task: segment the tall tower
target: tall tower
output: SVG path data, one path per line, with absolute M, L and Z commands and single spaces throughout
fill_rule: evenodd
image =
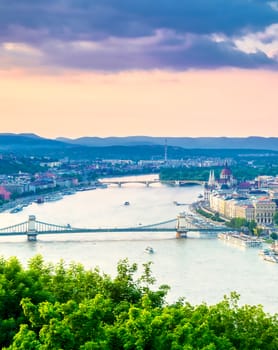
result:
M 164 154 L 164 162 L 166 163 L 168 159 L 167 156 L 168 158 L 167 151 L 167 138 L 165 138 Z

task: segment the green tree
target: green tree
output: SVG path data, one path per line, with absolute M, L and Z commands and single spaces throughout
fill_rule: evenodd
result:
M 273 217 L 273 221 L 275 225 L 278 225 L 278 211 L 276 211 Z
M 278 238 L 278 234 L 276 232 L 272 232 L 270 235 L 270 236 L 273 240 L 277 240 Z
M 249 221 L 251 222 L 247 222 L 247 226 L 251 234 L 254 234 L 254 230 L 256 229 L 257 225 L 256 221 L 254 220 Z
M 100 273 L 97 269 L 86 271 L 81 264 L 72 263 L 67 265 L 62 261 L 55 265 L 45 263 L 40 255 L 30 261 L 25 270 L 15 258 L 6 260 L 2 258 L 0 264 L 0 348 L 8 350 L 78 350 L 135 350 L 203 349 L 210 350 L 258 349 L 273 350 L 278 349 L 278 315 L 267 315 L 261 306 L 238 305 L 239 297 L 235 292 L 215 305 L 200 304 L 194 306 L 182 299 L 173 304 L 166 304 L 165 299 L 168 289 L 167 285 L 154 289 L 155 278 L 151 275 L 151 263 L 144 264 L 142 275 L 137 278 L 138 273 L 137 264 L 130 264 L 126 259 L 119 262 L 115 279 Z
M 254 234 L 258 237 L 260 237 L 263 231 L 263 229 L 259 227 L 256 227 L 254 230 Z
M 233 228 L 240 229 L 243 227 L 247 227 L 248 225 L 248 223 L 246 219 L 237 217 L 238 218 L 232 218 L 228 223 L 227 221 L 226 225 Z

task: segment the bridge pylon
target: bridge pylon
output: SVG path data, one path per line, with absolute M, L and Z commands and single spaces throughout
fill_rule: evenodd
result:
M 28 223 L 27 236 L 27 240 L 33 242 L 37 240 L 36 220 L 36 216 L 34 215 L 29 215 Z
M 188 231 L 186 219 L 186 214 L 184 213 L 180 213 L 177 218 L 176 233 L 176 238 L 187 238 L 187 233 Z

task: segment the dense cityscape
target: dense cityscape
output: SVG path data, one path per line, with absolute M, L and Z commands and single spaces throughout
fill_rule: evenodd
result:
M 2 171 L 0 175 L 0 193 L 2 210 L 11 207 L 16 212 L 20 210 L 20 202 L 28 203 L 28 196 L 32 200 L 41 201 L 59 198 L 57 194 L 62 195 L 71 194 L 75 191 L 88 190 L 104 185 L 97 180 L 104 177 L 133 175 L 140 174 L 158 174 L 161 181 L 170 180 L 176 181 L 176 185 L 182 186 L 182 180 L 201 180 L 204 184 L 204 190 L 203 207 L 208 209 L 225 219 L 241 218 L 248 222 L 254 221 L 263 233 L 266 229 L 271 233 L 275 232 L 275 226 L 277 222 L 278 180 L 277 176 L 269 175 L 262 173 L 254 178 L 248 178 L 248 171 L 250 175 L 255 168 L 259 174 L 262 167 L 256 166 L 253 159 L 242 165 L 238 165 L 236 159 L 218 158 L 195 157 L 184 159 L 168 159 L 166 147 L 162 158 L 158 160 L 149 160 L 115 159 L 75 160 L 69 158 L 55 159 L 45 156 L 20 157 L 15 155 L 1 155 L 0 164 Z M 232 170 L 233 168 L 244 167 L 245 178 L 237 179 Z M 48 195 L 56 192 L 55 196 Z M 275 169 L 272 165 L 270 169 Z

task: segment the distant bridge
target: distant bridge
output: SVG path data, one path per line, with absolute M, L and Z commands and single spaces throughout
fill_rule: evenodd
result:
M 34 215 L 29 215 L 28 221 L 3 228 L 0 228 L 0 236 L 27 236 L 28 241 L 37 241 L 37 235 L 46 234 L 63 234 L 109 232 L 176 232 L 176 238 L 186 237 L 188 232 L 199 232 L 210 233 L 230 231 L 232 229 L 222 226 L 217 226 L 209 227 L 205 225 L 193 224 L 192 217 L 184 213 L 180 213 L 177 218 L 153 224 L 133 227 L 117 227 L 83 228 L 73 227 L 70 225 L 59 225 L 38 221 Z M 166 226 L 172 224 L 169 228 Z
M 161 184 L 166 184 L 174 186 L 198 185 L 199 185 L 203 186 L 206 182 L 205 181 L 195 180 L 184 180 L 180 181 L 174 180 L 162 180 L 158 179 L 148 180 L 139 180 L 133 179 L 135 180 L 102 180 L 98 181 L 102 184 L 107 185 L 116 185 L 120 187 L 125 184 L 142 184 L 147 186 L 148 187 L 152 184 L 163 183 Z

